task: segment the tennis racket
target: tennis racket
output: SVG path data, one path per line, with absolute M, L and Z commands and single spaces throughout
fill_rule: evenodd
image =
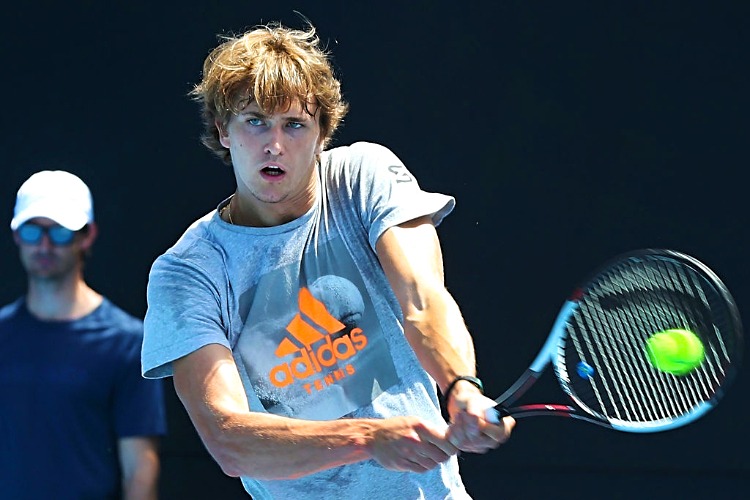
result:
M 487 417 L 492 420 L 508 415 L 517 419 L 535 416 L 569 417 L 621 431 L 640 433 L 665 431 L 686 425 L 703 416 L 719 402 L 739 368 L 743 349 L 742 328 L 738 309 L 726 286 L 707 266 L 690 256 L 675 251 L 647 249 L 620 255 L 596 270 L 565 302 L 542 349 L 526 371 L 506 392 L 496 399 L 497 406 L 488 410 Z M 645 348 L 647 339 L 656 332 L 675 328 L 693 331 L 703 343 L 705 354 L 702 363 L 687 374 L 675 375 L 658 370 L 649 362 Z M 550 363 L 567 399 L 567 404 L 531 404 L 512 406 L 536 381 Z

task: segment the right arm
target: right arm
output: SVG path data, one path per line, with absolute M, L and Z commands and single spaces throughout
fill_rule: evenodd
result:
M 229 349 L 217 344 L 209 344 L 173 362 L 173 378 L 176 391 L 206 447 L 225 473 L 230 476 L 247 476 L 259 479 L 286 479 L 299 477 L 334 467 L 370 459 L 374 459 L 384 467 L 391 470 L 421 472 L 432 469 L 459 451 L 446 440 L 446 428 L 438 428 L 413 417 L 398 417 L 383 419 L 341 419 L 330 421 L 309 421 L 252 411 L 249 407 L 239 373 Z

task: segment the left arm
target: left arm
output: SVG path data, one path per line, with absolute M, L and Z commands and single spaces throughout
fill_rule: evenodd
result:
M 160 466 L 157 442 L 157 438 L 145 437 L 128 437 L 118 439 L 118 449 L 122 480 L 123 500 L 155 500 L 158 496 L 158 481 Z
M 473 341 L 457 304 L 444 285 L 443 262 L 437 231 L 428 215 L 387 229 L 377 242 L 376 250 L 380 262 L 402 308 L 405 334 L 423 367 L 435 380 L 443 393 L 454 378 L 460 375 L 475 375 L 476 371 Z M 463 451 L 483 453 L 507 440 L 515 422 L 508 416 L 498 425 L 493 425 L 484 416 L 485 410 L 494 405 L 494 401 L 484 396 L 470 383 L 462 381 L 454 386 L 449 397 L 448 413 L 451 419 L 451 442 Z

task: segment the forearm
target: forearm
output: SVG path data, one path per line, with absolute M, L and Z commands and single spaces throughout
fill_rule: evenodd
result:
M 410 307 L 405 313 L 405 333 L 420 362 L 425 369 L 436 381 L 443 392 L 457 375 L 476 375 L 476 361 L 473 341 L 468 331 L 458 306 L 447 290 L 436 289 L 424 302 L 423 307 Z
M 153 475 L 139 475 L 123 480 L 123 500 L 156 500 L 158 497 L 157 478 L 155 474 Z
M 445 390 L 456 375 L 474 375 L 476 370 L 473 342 L 456 301 L 445 287 L 442 256 L 438 238 L 430 217 L 426 216 L 391 228 L 382 235 L 377 244 L 377 253 L 384 271 L 400 304 L 404 317 L 405 334 L 423 367 L 437 382 L 441 390 Z
M 118 444 L 121 469 L 123 500 L 155 500 L 158 496 L 158 481 L 160 469 L 160 463 L 156 438 L 144 437 L 127 437 L 119 440 Z
M 260 479 L 290 479 L 314 473 L 322 470 L 373 458 L 383 467 L 394 470 L 424 471 L 435 467 L 449 458 L 458 449 L 447 441 L 445 427 L 424 422 L 417 417 L 395 417 L 380 419 L 340 419 L 332 421 L 314 421 L 295 419 L 258 411 L 248 405 L 239 374 L 230 351 L 219 344 L 209 344 L 174 362 L 174 382 L 176 391 L 206 447 L 225 473 L 231 476 L 247 476 Z
M 225 473 L 231 476 L 249 476 L 257 478 L 274 479 L 298 477 L 332 467 L 362 460 L 368 457 L 367 450 L 374 432 L 374 421 L 346 419 L 330 422 L 299 420 L 257 411 L 249 406 L 236 365 L 230 351 L 222 346 L 210 344 L 174 362 L 174 382 L 176 391 L 206 447 Z
M 333 421 L 308 421 L 255 412 L 243 412 L 224 419 L 223 423 L 215 423 L 211 429 L 204 425 L 198 427 L 207 447 L 227 475 L 234 476 L 248 476 L 260 479 L 288 479 L 306 475 L 330 468 L 364 460 L 370 457 L 369 448 L 376 430 L 376 421 L 357 419 L 345 419 Z
M 475 352 L 472 339 L 453 299 L 447 291 L 439 298 L 433 297 L 440 292 L 426 293 L 428 307 L 417 309 L 406 316 L 405 330 L 422 365 L 436 380 L 447 402 L 446 410 L 450 416 L 451 425 L 449 435 L 449 441 L 463 451 L 474 453 L 484 453 L 508 439 L 514 423 L 512 420 L 497 426 L 486 420 L 486 409 L 495 405 L 494 401 L 484 396 L 481 389 L 471 382 L 462 379 L 455 384 L 451 384 L 458 376 L 465 375 L 476 376 Z

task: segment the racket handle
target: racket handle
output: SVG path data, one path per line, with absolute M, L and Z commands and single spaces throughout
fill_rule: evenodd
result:
M 503 417 L 511 414 L 505 409 L 501 406 L 495 406 L 486 410 L 485 414 L 485 418 L 490 422 L 494 424 L 500 424 Z

